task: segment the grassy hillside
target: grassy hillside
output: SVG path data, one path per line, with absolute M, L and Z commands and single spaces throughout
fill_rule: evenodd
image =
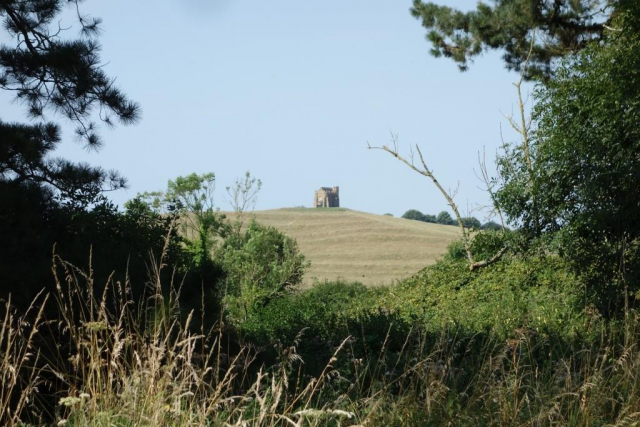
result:
M 451 226 L 446 226 L 366 213 L 340 208 L 314 209 L 306 208 L 286 208 L 276 210 L 258 211 L 254 213 L 257 221 L 265 225 L 272 226 L 297 240 L 302 253 L 311 261 L 311 267 L 305 277 L 304 284 L 308 286 L 313 283 L 314 278 L 331 280 L 339 278 L 349 281 L 359 281 L 368 285 L 389 283 L 396 279 L 406 278 L 442 256 L 448 243 L 458 238 L 458 228 Z

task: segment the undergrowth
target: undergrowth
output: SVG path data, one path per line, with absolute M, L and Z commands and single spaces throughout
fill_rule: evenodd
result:
M 210 330 L 192 314 L 180 312 L 180 285 L 162 285 L 163 258 L 151 263 L 147 295 L 134 301 L 128 282 L 95 283 L 91 269 L 80 269 L 55 255 L 53 269 L 57 291 L 53 296 L 40 295 L 28 311 L 20 314 L 6 301 L 0 331 L 0 425 L 130 426 L 404 426 L 408 425 L 503 426 L 554 426 L 637 425 L 640 421 L 640 315 L 631 310 L 621 322 L 606 322 L 587 309 L 577 310 L 578 296 L 557 285 L 572 280 L 556 259 L 527 264 L 500 264 L 475 276 L 444 262 L 393 288 L 367 289 L 357 284 L 328 283 L 272 301 L 259 315 L 238 325 L 228 324 L 222 315 Z M 56 304 L 58 317 L 44 318 L 44 306 Z M 514 321 L 499 319 L 511 311 Z M 505 301 L 505 307 L 497 307 L 494 301 Z

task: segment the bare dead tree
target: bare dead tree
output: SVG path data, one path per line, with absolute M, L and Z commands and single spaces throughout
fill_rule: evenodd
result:
M 236 219 L 239 227 L 241 227 L 244 220 L 244 214 L 248 211 L 253 211 L 257 202 L 257 197 L 262 185 L 261 180 L 251 176 L 250 172 L 246 171 L 243 178 L 238 178 L 232 186 L 226 187 L 226 191 L 228 196 L 228 203 L 230 203 L 236 215 Z
M 522 90 L 522 85 L 524 78 L 532 53 L 536 37 L 535 31 L 532 36 L 528 55 L 522 67 L 520 78 L 518 82 L 513 83 L 517 91 L 518 103 L 519 123 L 514 119 L 513 115 L 504 115 L 511 127 L 520 135 L 522 143 L 522 148 L 527 169 L 528 177 L 528 185 L 533 207 L 533 218 L 535 231 L 538 232 L 539 228 L 539 220 L 537 212 L 537 202 L 534 187 L 535 178 L 534 173 L 533 162 L 531 152 L 531 138 L 530 133 L 532 122 L 532 117 L 526 118 L 525 106 L 527 102 L 523 99 Z
M 502 228 L 502 231 L 506 229 L 504 217 L 494 190 L 494 188 L 497 184 L 496 180 L 489 175 L 486 160 L 486 153 L 483 147 L 482 155 L 478 151 L 478 160 L 480 175 L 475 171 L 476 177 L 484 183 L 484 188 L 480 188 L 481 190 L 486 192 L 489 194 L 491 202 L 490 211 L 490 216 L 496 215 L 499 217 Z
M 434 175 L 432 170 L 427 166 L 419 146 L 411 147 L 408 159 L 399 154 L 399 145 L 397 136 L 392 133 L 391 138 L 392 147 L 385 145 L 379 147 L 368 145 L 368 149 L 379 149 L 389 153 L 415 171 L 431 180 L 441 193 L 454 213 L 461 232 L 461 236 L 470 270 L 474 271 L 492 264 L 501 259 L 509 249 L 506 244 L 490 258 L 479 261 L 475 259 L 471 250 L 472 232 L 465 226 L 458 207 L 454 201 L 455 193 L 446 191 Z M 530 118 L 526 120 L 525 103 L 522 94 L 522 86 L 532 53 L 535 40 L 535 32 L 532 37 L 528 55 L 523 65 L 519 81 L 513 84 L 517 89 L 520 118 L 520 123 L 516 122 L 511 115 L 506 117 L 510 124 L 522 138 L 522 147 L 527 167 L 529 184 L 533 202 L 535 207 L 535 201 L 533 189 L 534 179 L 533 163 L 530 148 L 530 131 L 532 122 Z M 496 181 L 491 178 L 487 170 L 485 156 L 479 157 L 480 173 L 479 177 L 485 184 L 485 190 L 489 194 L 492 204 L 492 209 L 500 218 L 503 234 L 506 230 L 504 218 L 494 191 Z M 419 163 L 414 162 L 415 152 L 418 156 Z M 537 226 L 537 216 L 535 220 Z
M 391 134 L 393 149 L 386 145 L 379 147 L 368 145 L 368 149 L 379 149 L 387 152 L 416 172 L 430 179 L 442 194 L 454 213 L 461 232 L 461 236 L 469 265 L 471 271 L 487 266 L 496 262 L 506 253 L 507 249 L 505 246 L 499 251 L 492 258 L 479 261 L 475 260 L 471 251 L 471 231 L 465 226 L 458 207 L 454 200 L 454 194 L 445 190 L 428 166 L 418 145 L 415 145 L 415 153 L 418 153 L 419 164 L 414 163 L 414 152 L 411 148 L 409 160 L 399 154 L 397 135 Z

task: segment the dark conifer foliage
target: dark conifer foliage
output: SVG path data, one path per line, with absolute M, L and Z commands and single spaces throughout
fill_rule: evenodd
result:
M 123 124 L 131 124 L 139 119 L 140 108 L 138 104 L 128 99 L 114 84 L 114 79 L 107 76 L 101 67 L 97 37 L 100 32 L 100 19 L 92 19 L 82 15 L 79 6 L 80 0 L 2 0 L 0 4 L 0 15 L 4 20 L 4 27 L 15 42 L 13 46 L 1 46 L 0 51 L 0 87 L 15 92 L 17 99 L 24 103 L 31 117 L 41 118 L 47 109 L 59 113 L 77 124 L 76 132 L 90 148 L 99 148 L 101 141 L 96 131 L 97 125 L 91 118 L 95 112 L 106 125 L 111 125 L 113 115 Z M 63 38 L 69 32 L 59 26 L 57 16 L 64 6 L 75 7 L 80 27 L 80 37 L 75 39 Z
M 100 32 L 100 19 L 83 16 L 78 0 L 0 0 L 0 16 L 13 43 L 0 46 L 0 87 L 15 94 L 16 100 L 26 108 L 31 119 L 44 119 L 46 112 L 65 117 L 76 125 L 76 136 L 90 149 L 98 149 L 102 145 L 96 120 L 112 127 L 115 117 L 121 124 L 132 124 L 140 118 L 140 106 L 129 99 L 113 84 L 115 79 L 107 76 L 102 67 L 97 39 Z M 47 154 L 52 151 L 60 140 L 60 131 L 54 123 L 24 125 L 0 122 L 0 179 L 5 180 L 31 181 L 51 187 L 62 199 L 75 204 L 85 205 L 92 202 L 101 191 L 121 188 L 127 183 L 116 172 L 109 172 L 83 164 L 75 164 L 62 159 L 48 159 Z M 80 34 L 74 33 L 73 28 L 60 28 L 59 15 L 65 7 L 73 8 L 77 16 Z M 75 34 L 76 38 L 66 37 Z
M 28 125 L 13 123 L 5 123 L 0 120 L 0 133 L 2 140 L 0 146 L 0 179 L 15 181 L 16 184 L 33 183 L 46 186 L 53 190 L 60 200 L 67 204 L 81 208 L 93 203 L 102 191 L 117 189 L 126 186 L 126 180 L 114 171 L 106 171 L 98 167 L 93 167 L 85 163 L 74 163 L 64 159 L 48 157 L 49 152 L 53 151 L 60 140 L 60 133 L 57 126 L 50 123 L 44 124 Z
M 555 60 L 585 48 L 590 41 L 602 39 L 604 30 L 612 18 L 620 1 L 616 0 L 491 0 L 489 5 L 480 1 L 475 10 L 464 12 L 445 6 L 419 0 L 414 0 L 411 14 L 418 19 L 427 30 L 427 40 L 432 43 L 431 53 L 436 57 L 443 56 L 454 60 L 461 71 L 466 71 L 473 58 L 490 49 L 502 49 L 507 69 L 518 71 L 528 55 L 535 32 L 535 41 L 526 75 L 528 79 L 539 77 L 545 79 L 552 75 Z
M 17 103 L 25 108 L 31 123 L 9 123 L 0 119 L 0 250 L 0 299 L 12 293 L 16 304 L 28 304 L 35 293 L 52 286 L 50 266 L 53 246 L 64 257 L 77 265 L 86 266 L 89 253 L 93 250 L 93 263 L 99 278 L 107 277 L 115 266 L 128 266 L 143 284 L 146 272 L 144 262 L 152 249 L 158 251 L 169 231 L 167 218 L 155 217 L 149 214 L 121 213 L 105 197 L 103 192 L 124 187 L 127 181 L 116 172 L 56 157 L 52 154 L 63 137 L 58 124 L 48 121 L 56 118 L 71 121 L 76 127 L 76 135 L 87 149 L 98 149 L 101 145 L 97 122 L 112 126 L 116 121 L 126 125 L 136 122 L 140 116 L 140 107 L 121 92 L 103 69 L 98 41 L 100 20 L 82 15 L 80 0 L 0 0 L 0 16 L 6 36 L 4 44 L 0 46 L 0 88 L 14 94 Z M 77 17 L 72 27 L 62 27 L 61 16 L 66 9 Z

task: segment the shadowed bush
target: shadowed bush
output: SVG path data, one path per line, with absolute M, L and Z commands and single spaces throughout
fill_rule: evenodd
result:
M 402 285 L 395 296 L 392 289 L 367 289 L 358 284 L 325 283 L 310 291 L 272 301 L 267 307 L 295 300 L 300 306 L 300 323 L 308 327 L 288 342 L 264 343 L 264 350 L 278 354 L 273 363 L 257 365 L 256 350 L 251 344 L 229 353 L 221 325 L 208 331 L 189 326 L 198 320 L 189 314 L 181 323 L 177 293 L 162 294 L 163 258 L 152 264 L 148 298 L 135 302 L 126 283 L 112 283 L 98 296 L 91 270 L 84 271 L 55 256 L 57 318 L 36 321 L 27 325 L 6 306 L 2 312 L 0 349 L 3 377 L 0 397 L 10 395 L 2 414 L 4 425 L 14 425 L 22 418 L 39 424 L 47 415 L 54 424 L 72 426 L 194 426 L 227 425 L 237 426 L 442 425 L 482 426 L 525 425 L 586 425 L 632 424 L 639 421 L 640 401 L 640 317 L 629 311 L 625 324 L 605 323 L 585 312 L 582 330 L 594 333 L 577 340 L 552 331 L 564 331 L 559 325 L 546 331 L 520 325 L 509 332 L 489 329 L 482 331 L 449 322 L 439 326 L 417 319 L 411 323 L 404 310 L 380 310 L 381 299 L 418 306 L 406 289 L 432 281 L 459 278 L 454 265 L 443 263 Z M 39 384 L 52 373 L 59 380 L 53 414 L 42 414 Z M 561 265 L 541 261 L 527 286 L 549 286 L 545 279 L 560 277 Z M 469 279 L 465 286 L 485 286 L 508 271 L 516 280 L 524 276 L 523 265 L 514 262 L 486 275 L 478 284 Z M 38 362 L 44 340 L 37 337 L 55 333 L 59 357 L 50 357 L 44 365 Z M 311 340 L 327 348 L 316 354 L 302 351 Z M 350 333 L 337 341 L 340 331 Z

